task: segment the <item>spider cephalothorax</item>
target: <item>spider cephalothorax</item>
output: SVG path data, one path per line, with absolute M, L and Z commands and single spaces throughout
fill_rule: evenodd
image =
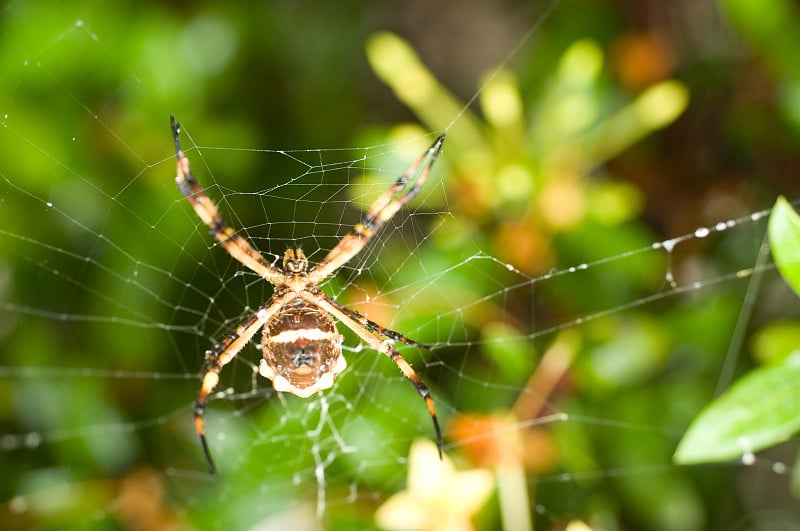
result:
M 283 263 L 283 271 L 286 276 L 297 276 L 304 277 L 307 275 L 308 261 L 302 249 L 290 249 L 285 252 Z
M 343 336 L 337 332 L 335 321 L 341 322 L 373 348 L 393 361 L 425 401 L 434 424 L 440 456 L 442 452 L 442 437 L 433 402 L 427 387 L 393 345 L 397 341 L 424 348 L 429 347 L 383 327 L 328 297 L 317 286 L 352 258 L 367 244 L 382 225 L 398 212 L 401 207 L 418 194 L 442 147 L 444 135 L 439 136 L 423 155 L 372 204 L 360 222 L 317 264 L 310 269 L 304 252 L 297 247 L 285 251 L 282 269 L 267 260 L 241 236 L 224 222 L 216 206 L 208 197 L 190 172 L 189 163 L 180 146 L 180 124 L 170 117 L 177 158 L 177 185 L 203 222 L 210 227 L 214 238 L 229 254 L 275 287 L 275 292 L 269 300 L 209 352 L 200 390 L 194 409 L 195 426 L 211 470 L 215 470 L 205 436 L 203 417 L 208 397 L 218 384 L 220 370 L 237 355 L 259 330 L 263 329 L 260 347 L 264 356 L 259 365 L 259 374 L 271 380 L 276 391 L 288 392 L 304 398 L 332 386 L 336 376 L 346 368 L 346 361 L 342 353 Z

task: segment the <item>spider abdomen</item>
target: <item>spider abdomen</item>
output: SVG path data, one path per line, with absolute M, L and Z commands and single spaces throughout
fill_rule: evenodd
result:
M 304 398 L 333 385 L 335 377 L 347 367 L 341 348 L 343 337 L 338 332 L 332 318 L 318 307 L 301 299 L 295 299 L 289 303 L 267 322 L 263 329 L 261 347 L 263 355 L 260 365 L 260 374 L 273 381 L 273 386 L 277 391 L 288 392 Z

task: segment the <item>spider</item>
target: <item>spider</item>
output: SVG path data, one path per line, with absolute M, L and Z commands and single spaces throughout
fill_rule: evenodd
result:
M 306 398 L 319 391 L 330 388 L 347 364 L 342 352 L 343 336 L 338 333 L 335 321 L 341 322 L 374 349 L 392 360 L 425 401 L 434 426 L 440 459 L 443 451 L 442 435 L 429 389 L 393 345 L 397 341 L 428 350 L 427 345 L 412 340 L 395 331 L 387 329 L 333 300 L 318 288 L 319 284 L 351 259 L 368 244 L 378 229 L 419 193 L 442 147 L 445 135 L 441 135 L 370 207 L 359 223 L 317 264 L 310 267 L 302 248 L 286 249 L 281 267 L 265 259 L 254 247 L 223 220 L 216 205 L 205 193 L 190 171 L 190 164 L 181 147 L 180 140 L 181 124 L 171 115 L 170 122 L 177 158 L 177 186 L 203 222 L 208 225 L 215 240 L 235 259 L 273 285 L 274 292 L 270 299 L 207 353 L 201 387 L 193 409 L 194 423 L 211 473 L 217 472 L 206 438 L 203 418 L 208 398 L 219 382 L 219 374 L 263 327 L 260 348 L 263 354 L 258 373 L 271 381 L 275 390 Z

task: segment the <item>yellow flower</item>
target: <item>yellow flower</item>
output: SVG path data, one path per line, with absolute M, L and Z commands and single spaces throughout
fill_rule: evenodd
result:
M 400 530 L 467 531 L 473 529 L 470 517 L 483 506 L 493 489 L 493 476 L 489 471 L 480 469 L 457 471 L 446 455 L 440 462 L 436 446 L 430 440 L 417 440 L 411 447 L 409 459 L 409 473 L 407 489 L 392 496 L 378 509 L 375 515 L 377 524 L 385 529 Z

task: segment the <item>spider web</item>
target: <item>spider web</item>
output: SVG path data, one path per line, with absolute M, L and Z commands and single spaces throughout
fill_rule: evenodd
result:
M 370 527 L 377 506 L 406 485 L 411 441 L 434 437 L 426 407 L 392 363 L 364 346 L 342 326 L 348 367 L 332 389 L 305 400 L 276 393 L 257 373 L 259 354 L 251 345 L 226 368 L 206 414 L 206 429 L 221 477 L 209 476 L 191 421 L 204 353 L 268 299 L 272 287 L 222 252 L 176 188 L 168 116 L 174 112 L 184 124 L 184 146 L 199 180 L 229 222 L 270 259 L 278 261 L 287 247 L 302 246 L 312 263 L 320 260 L 435 137 L 417 126 L 363 128 L 363 123 L 413 118 L 349 55 L 363 56 L 363 45 L 372 31 L 350 22 L 398 18 L 437 65 L 451 64 L 452 87 L 468 102 L 444 118 L 454 138 L 487 89 L 479 75 L 505 60 L 529 73 L 525 87 L 542 87 L 570 42 L 591 33 L 591 15 L 562 35 L 555 29 L 599 8 L 590 2 L 555 2 L 509 15 L 472 3 L 433 16 L 429 8 L 409 3 L 402 13 L 368 12 L 358 3 L 312 14 L 277 5 L 257 14 L 278 34 L 271 43 L 248 36 L 239 12 L 156 10 L 126 28 L 119 13 L 92 6 L 8 4 L 0 13 L 5 54 L 0 103 L 0 394 L 4 520 L 19 528 L 65 525 L 237 528 Z M 455 138 L 449 141 L 422 192 L 380 231 L 374 242 L 322 286 L 328 295 L 393 330 L 432 346 L 428 352 L 402 345 L 400 349 L 431 389 L 446 432 L 446 453 L 465 469 L 491 454 L 497 424 L 525 437 L 526 497 L 541 529 L 561 528 L 579 517 L 602 529 L 622 525 L 682 529 L 798 521 L 787 489 L 792 444 L 735 462 L 695 470 L 672 465 L 671 453 L 693 415 L 750 363 L 747 342 L 756 325 L 790 317 L 798 308 L 778 277 L 764 245 L 766 218 L 774 196 L 767 183 L 737 177 L 736 190 L 712 181 L 706 189 L 688 181 L 667 187 L 656 182 L 681 176 L 658 175 L 637 183 L 651 195 L 665 189 L 683 196 L 657 198 L 652 222 L 549 230 L 557 255 L 537 265 L 528 260 L 537 235 L 515 222 L 530 214 L 524 202 L 502 201 L 500 188 L 473 188 Z M 572 358 L 546 389 L 533 376 L 555 345 L 573 348 Z M 464 44 L 485 32 L 498 38 L 474 55 L 442 50 L 442 34 Z M 267 88 L 228 72 L 287 71 Z M 481 514 L 479 524 L 492 529 L 499 520 L 496 499 Z M 249 44 L 282 46 L 255 62 Z M 727 33 L 708 37 L 721 48 L 740 50 Z M 616 168 L 630 174 L 645 149 Z M 307 41 L 272 20 L 321 37 Z M 364 108 L 351 104 L 353 87 L 359 88 Z M 315 57 L 314 72 L 296 65 Z M 699 215 L 680 204 L 704 204 Z M 599 182 L 609 176 L 590 167 Z M 356 75 L 362 84 L 338 81 Z M 708 201 L 687 201 L 704 192 Z

